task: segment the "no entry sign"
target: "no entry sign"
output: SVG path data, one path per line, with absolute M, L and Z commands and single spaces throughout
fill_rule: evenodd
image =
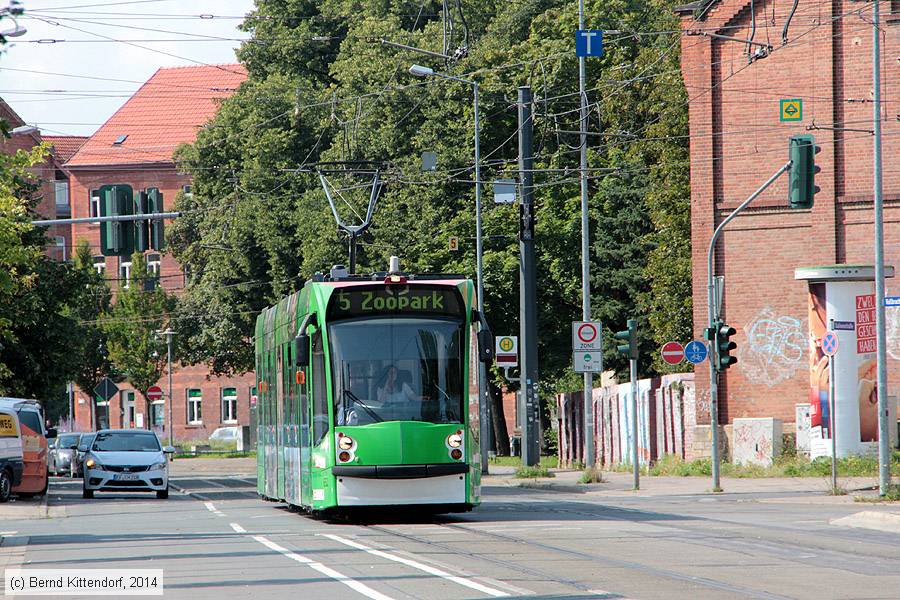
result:
M 151 386 L 146 393 L 147 398 L 151 401 L 155 401 L 159 400 L 163 398 L 163 393 L 162 389 L 158 386 Z
M 679 342 L 671 341 L 663 345 L 661 352 L 663 360 L 669 364 L 676 365 L 680 363 L 684 358 L 684 347 Z
M 594 351 L 592 350 L 601 351 L 602 347 L 601 326 L 600 322 L 572 322 L 573 338 L 573 351 Z

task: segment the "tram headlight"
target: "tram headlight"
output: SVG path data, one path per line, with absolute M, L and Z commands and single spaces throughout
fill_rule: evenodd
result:
M 451 458 L 455 460 L 459 460 L 462 456 L 462 451 L 458 448 L 454 448 L 450 453 Z
M 447 445 L 452 448 L 460 448 L 463 442 L 462 431 L 458 431 L 448 436 L 447 441 Z
M 348 462 L 351 460 L 351 456 L 349 452 L 347 451 L 341 451 L 338 456 L 339 461 L 342 462 Z
M 338 445 L 341 450 L 350 450 L 354 444 L 354 440 L 350 437 L 346 435 L 339 437 Z

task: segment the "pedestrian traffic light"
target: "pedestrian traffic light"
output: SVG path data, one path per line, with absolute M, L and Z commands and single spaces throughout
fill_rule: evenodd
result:
M 101 240 L 101 253 L 105 256 L 130 256 L 134 251 L 134 228 L 128 223 L 111 221 L 102 223 L 100 228 Z M 100 217 L 129 215 L 133 214 L 134 208 L 133 190 L 129 185 L 104 185 L 99 189 L 100 199 Z
M 789 171 L 789 206 L 793 209 L 809 209 L 813 207 L 814 201 L 814 196 L 820 189 L 814 185 L 815 174 L 821 170 L 815 164 L 815 156 L 821 149 L 816 146 L 812 135 L 805 134 L 790 137 L 789 156 L 791 164 Z
M 614 334 L 615 339 L 626 341 L 628 343 L 617 345 L 617 350 L 631 359 L 638 359 L 637 324 L 635 320 L 631 319 L 627 321 L 627 330 L 621 331 Z
M 737 357 L 731 356 L 731 352 L 737 348 L 736 343 L 730 340 L 731 336 L 736 334 L 736 329 L 728 325 L 723 321 L 717 321 L 715 328 L 716 368 L 718 372 L 723 372 L 737 362 Z
M 149 221 L 149 245 L 152 250 L 163 251 L 165 243 L 164 232 L 164 223 L 163 219 L 154 219 Z M 163 203 L 163 193 L 157 188 L 147 188 L 146 191 L 148 198 L 148 209 L 146 212 L 150 214 L 156 214 L 164 212 Z

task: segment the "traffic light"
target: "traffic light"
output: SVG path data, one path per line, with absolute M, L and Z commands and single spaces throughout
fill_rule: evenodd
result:
M 790 137 L 789 156 L 791 163 L 789 171 L 789 206 L 793 209 L 809 209 L 813 207 L 814 201 L 814 196 L 820 189 L 814 185 L 815 176 L 821 169 L 815 165 L 815 156 L 821 149 L 815 145 L 814 136 L 806 134 Z
M 130 223 L 114 222 L 103 222 L 100 229 L 101 237 L 101 251 L 104 256 L 130 256 L 134 251 L 134 229 Z M 128 215 L 133 214 L 134 207 L 133 190 L 129 185 L 108 185 L 100 188 L 100 217 Z
M 164 230 L 164 221 L 160 219 L 149 220 L 149 245 L 151 249 L 159 251 L 163 250 L 165 245 Z M 148 198 L 148 208 L 145 212 L 151 214 L 156 214 L 164 212 L 163 203 L 163 193 L 157 188 L 147 188 L 145 191 Z
M 139 220 L 132 223 L 134 233 L 135 247 L 136 251 L 143 252 L 148 249 L 148 221 Z M 134 211 L 134 215 L 142 215 L 148 213 L 148 196 L 145 190 L 141 190 L 135 198 Z
M 626 341 L 628 343 L 617 345 L 617 350 L 631 359 L 638 359 L 637 324 L 635 320 L 631 319 L 627 321 L 627 330 L 621 331 L 614 334 L 615 339 Z
M 737 362 L 737 357 L 731 356 L 731 352 L 737 348 L 736 343 L 730 340 L 731 336 L 736 334 L 736 329 L 728 325 L 723 321 L 717 321 L 715 327 L 714 333 L 716 354 L 715 363 L 717 371 L 723 372 Z

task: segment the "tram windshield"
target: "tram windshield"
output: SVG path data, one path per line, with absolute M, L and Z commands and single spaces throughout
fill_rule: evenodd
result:
M 328 326 L 333 375 L 336 423 L 340 425 L 360 425 L 389 421 L 420 421 L 436 423 L 460 423 L 463 415 L 463 321 L 452 317 L 380 316 L 372 318 L 359 318 L 339 321 Z

